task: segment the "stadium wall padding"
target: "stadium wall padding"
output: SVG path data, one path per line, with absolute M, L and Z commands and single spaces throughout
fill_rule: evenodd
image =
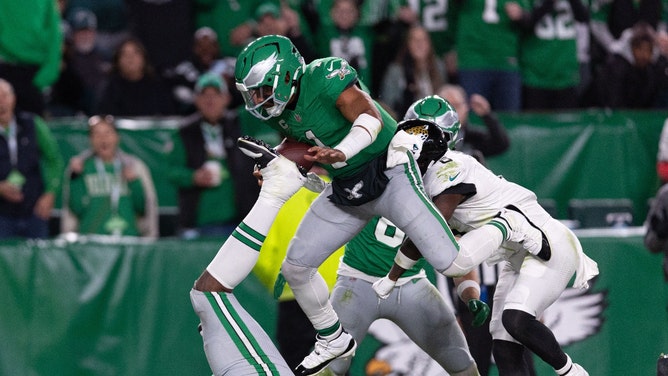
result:
M 0 246 L 0 375 L 11 376 L 65 375 L 126 376 L 151 374 L 157 376 L 186 375 L 210 375 L 197 329 L 198 319 L 190 306 L 189 291 L 193 283 L 215 254 L 224 239 L 185 240 L 165 239 L 152 242 L 128 241 L 120 244 L 83 239 L 73 243 L 58 239 L 46 241 L 5 241 Z M 637 228 L 632 236 L 625 230 L 615 230 L 594 236 L 581 236 L 583 247 L 599 264 L 601 274 L 585 294 L 573 292 L 545 318 L 572 357 L 585 366 L 592 375 L 622 376 L 655 374 L 657 358 L 661 352 L 668 353 L 668 284 L 664 283 L 661 270 L 661 255 L 650 254 L 642 245 L 642 239 Z M 252 274 L 235 290 L 238 298 L 272 337 L 275 333 L 276 302 Z M 361 345 L 353 364 L 352 376 L 364 375 L 365 364 L 373 357 L 382 357 L 383 347 L 394 346 L 370 334 Z M 552 371 L 540 361 L 536 361 L 540 375 L 553 375 Z

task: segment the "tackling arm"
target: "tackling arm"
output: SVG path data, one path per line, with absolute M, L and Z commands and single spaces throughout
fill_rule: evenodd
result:
M 484 225 L 477 229 L 466 234 L 459 239 L 460 250 L 452 264 L 442 273 L 447 276 L 452 277 L 462 276 L 468 273 L 492 255 L 498 248 L 500 244 L 504 241 L 503 230 L 499 231 L 497 226 L 491 225 Z
M 384 277 L 375 282 L 372 286 L 377 295 L 384 299 L 388 297 L 397 281 L 406 270 L 412 268 L 421 256 L 420 252 L 411 240 L 407 239 L 395 256 L 394 263 L 389 273 Z M 441 194 L 434 198 L 434 202 L 446 220 L 449 220 L 458 204 L 462 202 L 467 197 L 461 194 Z

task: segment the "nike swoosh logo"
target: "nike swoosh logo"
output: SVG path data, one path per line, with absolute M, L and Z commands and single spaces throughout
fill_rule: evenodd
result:
M 449 176 L 449 181 L 453 181 L 462 173 L 460 172 L 458 173 L 457 174 L 453 176 Z

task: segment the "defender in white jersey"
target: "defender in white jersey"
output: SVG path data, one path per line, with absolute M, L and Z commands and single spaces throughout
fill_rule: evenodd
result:
M 494 174 L 469 155 L 444 148 L 441 156 L 432 161 L 423 156 L 418 157 L 418 163 L 426 168 L 424 176 L 425 190 L 447 220 L 452 229 L 465 234 L 460 240 L 461 250 L 452 264 L 444 273 L 449 276 L 463 275 L 484 261 L 491 263 L 503 262 L 495 294 L 490 329 L 494 341 L 493 352 L 500 375 L 528 375 L 528 370 L 522 356 L 525 346 L 554 368 L 558 375 L 589 375 L 580 365 L 573 363 L 568 355 L 563 352 L 551 331 L 537 319 L 560 295 L 567 286 L 572 276 L 575 275 L 574 288 L 588 288 L 587 281 L 598 274 L 597 264 L 583 253 L 579 240 L 567 227 L 551 217 L 538 203 L 534 192 Z M 531 255 L 515 243 L 504 241 L 489 223 L 504 209 L 522 213 L 532 225 L 541 230 L 550 246 L 551 255 L 547 261 Z M 390 273 L 374 286 L 381 297 L 404 269 L 395 264 Z M 414 248 L 405 247 L 400 250 L 399 258 L 408 266 L 405 259 L 417 259 Z M 431 121 L 435 119 L 417 115 L 421 119 Z

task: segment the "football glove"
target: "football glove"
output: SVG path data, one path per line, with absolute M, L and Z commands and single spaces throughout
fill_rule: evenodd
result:
M 304 187 L 315 193 L 320 193 L 326 188 L 328 183 L 326 182 L 315 173 L 309 171 L 306 175 L 306 182 L 304 185 Z
M 480 300 L 476 299 L 470 299 L 467 305 L 469 310 L 473 315 L 472 326 L 475 327 L 479 327 L 483 325 L 487 319 L 490 313 L 490 309 L 488 305 L 484 302 Z
M 273 295 L 274 299 L 279 299 L 283 292 L 284 288 L 286 284 L 286 280 L 282 273 L 283 272 L 279 272 L 276 279 L 275 284 L 274 282 Z
M 390 280 L 388 276 L 384 276 L 386 277 L 381 278 L 372 284 L 372 288 L 376 293 L 380 299 L 387 299 L 391 293 L 396 284 L 395 281 Z

